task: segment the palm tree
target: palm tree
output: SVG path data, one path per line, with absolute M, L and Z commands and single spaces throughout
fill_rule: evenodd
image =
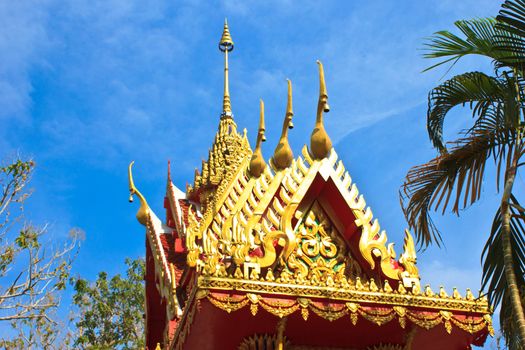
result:
M 517 172 L 524 163 L 520 161 L 525 152 L 524 128 L 525 44 L 525 0 L 509 0 L 504 3 L 497 19 L 480 19 L 455 22 L 456 26 L 463 35 L 459 36 L 447 31 L 436 32 L 427 43 L 426 58 L 442 58 L 439 62 L 428 69 L 447 63 L 454 64 L 466 55 L 480 55 L 490 58 L 495 71 L 491 76 L 482 72 L 470 72 L 454 76 L 430 91 L 428 100 L 427 127 L 430 139 L 440 153 L 428 163 L 411 168 L 402 187 L 401 196 L 404 212 L 409 224 L 414 231 L 420 246 L 425 247 L 433 243 L 440 244 L 442 239 L 439 231 L 430 217 L 431 211 L 441 210 L 443 214 L 450 208 L 455 215 L 480 199 L 486 165 L 491 159 L 496 169 L 496 187 L 501 197 L 491 230 L 482 254 L 483 266 L 482 288 L 488 292 L 489 301 L 496 307 L 501 304 L 500 323 L 509 349 L 523 349 L 525 345 L 525 319 L 523 307 L 525 303 L 525 210 L 512 193 Z M 461 133 L 457 140 L 445 142 L 443 138 L 443 124 L 450 110 L 457 106 L 467 106 L 471 111 L 474 125 Z

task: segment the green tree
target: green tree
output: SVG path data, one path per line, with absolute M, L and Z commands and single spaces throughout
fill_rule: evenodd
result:
M 72 239 L 63 245 L 52 244 L 44 239 L 47 232 L 47 226 L 37 227 L 28 222 L 23 209 L 30 192 L 27 188 L 35 166 L 33 160 L 25 161 L 17 159 L 0 168 L 0 327 L 6 330 L 11 325 L 11 331 L 3 332 L 0 336 L 0 347 L 11 349 L 53 348 L 57 335 L 57 322 L 55 313 L 61 301 L 61 295 L 69 277 L 72 262 L 76 254 L 78 246 L 78 230 L 71 230 Z
M 76 324 L 78 335 L 74 341 L 74 345 L 84 349 L 143 349 L 145 345 L 144 330 L 144 285 L 143 281 L 145 268 L 143 259 L 132 260 L 128 258 L 126 262 L 128 267 L 125 278 L 118 274 L 109 279 L 107 272 L 100 272 L 96 281 L 91 283 L 84 279 L 78 278 L 72 280 L 75 292 L 72 302 L 80 309 Z
M 483 288 L 487 290 L 490 301 L 496 306 L 501 305 L 500 322 L 508 346 L 512 349 L 522 349 L 525 342 L 525 321 L 522 298 L 525 285 L 525 211 L 512 192 L 518 169 L 523 165 L 521 158 L 525 152 L 524 131 L 524 111 L 525 16 L 525 1 L 505 1 L 497 19 L 479 19 L 454 23 L 462 35 L 457 35 L 447 31 L 436 32 L 427 43 L 427 58 L 443 59 L 430 69 L 448 62 L 453 64 L 467 55 L 480 55 L 490 59 L 494 68 L 492 76 L 481 72 L 470 72 L 454 76 L 430 91 L 427 118 L 427 130 L 432 143 L 440 153 L 428 163 L 410 169 L 402 189 L 402 203 L 408 223 L 414 230 L 421 246 L 441 242 L 440 233 L 430 217 L 431 210 L 441 210 L 443 214 L 448 209 L 458 215 L 461 210 L 476 202 L 480 198 L 486 166 L 492 159 L 497 173 L 496 188 L 501 194 L 491 231 L 482 254 L 483 264 Z M 457 106 L 466 106 L 470 108 L 474 124 L 455 140 L 446 143 L 443 138 L 443 124 L 450 111 Z

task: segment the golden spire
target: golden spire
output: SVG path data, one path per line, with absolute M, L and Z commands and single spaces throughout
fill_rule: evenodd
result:
M 266 166 L 262 153 L 261 148 L 261 143 L 266 141 L 265 133 L 264 110 L 264 103 L 262 99 L 260 101 L 260 116 L 258 133 L 257 137 L 256 146 L 252 156 L 250 162 L 249 170 L 251 175 L 255 177 L 259 177 L 263 172 Z
M 219 43 L 219 50 L 224 53 L 225 60 L 224 77 L 224 87 L 223 106 L 222 117 L 232 117 L 231 108 L 231 104 L 229 92 L 229 87 L 228 64 L 228 52 L 231 52 L 234 48 L 234 44 L 231 37 L 226 18 L 225 20 L 223 32 L 221 39 Z
M 332 143 L 325 129 L 323 119 L 323 112 L 329 112 L 328 98 L 327 93 L 324 75 L 324 71 L 322 63 L 318 60 L 317 62 L 319 66 L 320 92 L 319 96 L 316 120 L 315 127 L 311 135 L 310 151 L 314 159 L 322 159 L 326 157 L 332 148 Z
M 292 104 L 292 86 L 291 81 L 287 78 L 288 86 L 288 95 L 287 108 L 283 124 L 281 136 L 278 144 L 274 152 L 273 156 L 272 161 L 275 167 L 279 170 L 289 167 L 291 165 L 293 158 L 293 153 L 289 144 L 288 139 L 288 129 L 292 129 L 293 127 L 292 119 L 293 115 Z
M 171 183 L 171 164 L 170 160 L 168 160 L 167 165 L 167 178 L 168 184 Z
M 138 195 L 141 205 L 136 215 L 137 219 L 142 225 L 146 225 L 147 219 L 150 209 L 144 196 L 137 189 L 134 184 L 132 173 L 132 168 L 134 161 L 129 164 L 128 170 L 129 188 L 130 193 L 129 202 L 133 202 L 133 195 Z
M 229 90 L 228 67 L 228 53 L 232 51 L 234 46 L 227 24 L 225 20 L 223 34 L 218 44 L 219 50 L 224 53 L 225 57 L 224 76 L 224 91 L 223 106 L 217 132 L 211 148 L 207 161 L 203 162 L 200 176 L 195 176 L 194 187 L 188 187 L 187 195 L 191 199 L 201 201 L 201 209 L 205 211 L 220 183 L 231 174 L 247 157 L 251 157 L 252 153 L 247 137 L 237 132 L 237 126 L 234 122 L 231 107 Z

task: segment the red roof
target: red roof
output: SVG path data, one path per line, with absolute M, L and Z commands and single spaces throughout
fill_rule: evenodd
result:
M 186 253 L 180 253 L 176 252 L 175 248 L 176 242 L 172 233 L 166 233 L 160 235 L 160 239 L 166 258 L 168 262 L 173 264 L 175 268 L 176 279 L 177 283 L 178 283 L 186 266 Z
M 188 215 L 190 204 L 188 200 L 184 199 L 179 199 L 178 201 L 181 208 L 182 214 L 182 219 L 185 225 L 188 225 Z

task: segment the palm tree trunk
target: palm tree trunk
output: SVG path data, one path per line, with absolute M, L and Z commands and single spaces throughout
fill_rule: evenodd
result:
M 515 155 L 509 168 L 506 169 L 505 184 L 500 208 L 502 216 L 502 245 L 504 261 L 504 271 L 511 303 L 511 307 L 513 311 L 513 316 L 516 323 L 521 344 L 525 344 L 525 316 L 519 292 L 512 253 L 510 226 L 511 215 L 509 203 L 516 174 L 517 168 L 517 163 L 519 158 Z

